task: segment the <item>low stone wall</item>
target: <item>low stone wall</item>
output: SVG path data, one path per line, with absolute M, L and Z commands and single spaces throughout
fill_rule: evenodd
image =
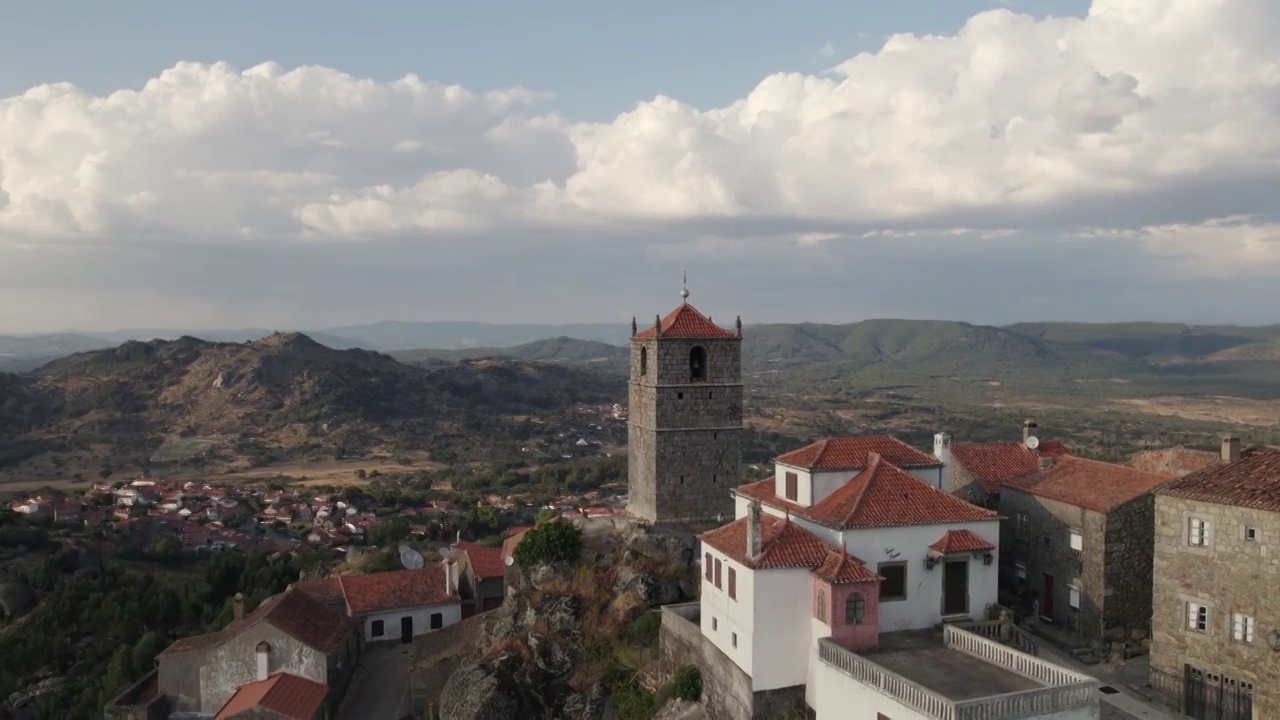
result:
M 672 672 L 681 665 L 693 665 L 699 668 L 703 682 L 703 701 L 708 720 L 773 720 L 792 717 L 787 713 L 793 709 L 804 713 L 804 686 L 757 692 L 752 691 L 751 678 L 726 655 L 703 637 L 700 630 L 700 605 L 696 602 L 663 606 L 659 642 L 659 657 L 665 672 Z

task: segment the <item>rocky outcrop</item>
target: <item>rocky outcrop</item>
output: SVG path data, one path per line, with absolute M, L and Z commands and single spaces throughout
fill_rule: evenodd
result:
M 599 720 L 616 717 L 610 696 L 618 677 L 616 670 L 620 655 L 628 662 L 642 662 L 647 649 L 625 646 L 627 630 L 638 616 L 657 605 L 692 599 L 696 577 L 689 569 L 695 540 L 691 535 L 623 529 L 585 536 L 581 561 L 573 565 L 550 565 L 526 569 L 524 585 L 487 618 L 476 651 L 450 676 L 439 696 L 440 717 L 446 720 L 486 720 L 499 717 L 540 718 L 576 718 Z

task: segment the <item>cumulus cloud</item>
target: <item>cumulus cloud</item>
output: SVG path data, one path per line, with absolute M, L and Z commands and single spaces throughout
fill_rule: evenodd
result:
M 1039 223 L 1142 224 L 1124 211 L 1125 198 L 1140 196 L 1148 210 L 1166 188 L 1196 197 L 1197 223 L 1221 214 L 1215 187 L 1224 177 L 1245 176 L 1274 185 L 1280 173 L 1280 8 L 1269 0 L 1096 0 L 1086 18 L 1036 18 L 999 8 L 972 17 L 953 37 L 893 35 L 879 51 L 848 58 L 823 75 L 779 74 L 763 79 L 747 96 L 725 107 L 703 110 L 660 96 L 606 123 L 573 123 L 550 112 L 549 96 L 518 88 L 482 93 L 408 77 L 383 83 L 316 66 L 286 70 L 270 62 L 240 72 L 225 64 L 180 63 L 138 89 L 96 97 L 70 85 L 45 85 L 0 102 L 0 232 L 10 238 L 69 236 L 90 238 L 199 237 L 364 239 L 397 234 L 454 236 L 530 227 L 601 227 L 694 221 L 733 235 L 747 223 L 768 222 L 782 235 L 816 238 L 886 227 L 1034 227 Z

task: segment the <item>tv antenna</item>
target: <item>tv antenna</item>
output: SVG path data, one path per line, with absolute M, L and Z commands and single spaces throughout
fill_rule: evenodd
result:
M 424 568 L 424 560 L 420 553 L 406 545 L 402 545 L 398 547 L 399 553 L 399 557 L 402 564 L 406 569 L 415 570 Z

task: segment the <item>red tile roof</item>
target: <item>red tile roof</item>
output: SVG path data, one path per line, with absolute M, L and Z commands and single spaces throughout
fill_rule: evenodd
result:
M 459 601 L 457 592 L 450 594 L 445 592 L 444 568 L 441 564 L 432 563 L 421 569 L 392 571 L 362 575 L 340 576 L 339 581 L 351 616 L 409 608 L 424 607 Z
M 214 720 L 226 720 L 242 713 L 251 713 L 247 717 L 254 717 L 253 711 L 267 710 L 289 720 L 312 720 L 321 708 L 329 690 L 325 685 L 287 673 L 280 672 L 264 680 L 248 683 L 239 687 L 217 714 Z
M 1180 476 L 1222 463 L 1221 453 L 1180 447 L 1162 449 L 1138 452 L 1130 459 L 1129 465 L 1137 469 L 1152 473 Z
M 1070 456 L 1056 459 L 1052 467 L 1034 472 L 1006 483 L 1005 487 L 1024 491 L 1037 496 L 1104 513 L 1155 488 L 1170 479 L 1169 475 L 1149 473 L 1126 466 Z
M 468 563 L 477 578 L 499 578 L 504 577 L 504 567 L 503 552 L 501 548 L 474 547 L 465 549 Z
M 771 506 L 835 529 L 902 526 L 998 520 L 998 513 L 974 505 L 930 485 L 872 453 L 870 465 L 816 505 L 807 508 L 775 496 L 776 481 L 772 479 L 736 488 L 737 494 L 758 499 Z
M 161 654 L 174 653 L 211 648 L 234 637 L 249 627 L 261 621 L 267 622 L 300 642 L 326 654 L 334 650 L 345 637 L 350 627 L 349 619 L 328 606 L 308 592 L 295 588 L 265 601 L 252 613 L 240 620 L 234 621 L 220 631 L 181 639 L 168 646 Z
M 1042 441 L 1036 450 L 1030 450 L 1021 441 L 1009 442 L 969 443 L 953 443 L 951 450 L 954 459 L 960 463 L 988 493 L 997 494 L 1004 483 L 1034 471 L 1038 468 L 1039 459 L 1043 457 L 1063 457 L 1071 454 L 1062 443 L 1055 441 Z
M 936 459 L 891 436 L 882 435 L 878 436 L 829 438 L 776 457 L 777 462 L 813 471 L 853 470 L 865 468 L 869 465 L 869 454 L 876 453 L 896 465 L 903 468 L 937 467 L 942 464 Z
M 821 565 L 812 571 L 813 575 L 834 585 L 867 582 L 879 582 L 883 579 L 877 574 L 867 569 L 861 560 L 841 550 L 830 549 Z
M 990 551 L 996 549 L 994 545 L 967 529 L 946 531 L 942 538 L 929 546 L 933 551 L 943 554 Z
M 742 518 L 720 528 L 704 533 L 700 537 L 703 542 L 748 567 L 756 569 L 800 568 L 814 568 L 823 562 L 830 546 L 811 533 L 788 520 L 761 513 L 761 556 L 753 560 L 747 557 L 746 542 L 748 518 Z
M 676 308 L 661 320 L 661 336 L 671 338 L 702 339 L 737 338 L 736 333 L 718 326 L 691 305 L 684 303 Z M 638 331 L 634 337 L 655 337 L 655 327 L 651 325 L 647 329 Z
M 1280 451 L 1260 450 L 1232 463 L 1208 468 L 1171 481 L 1156 491 L 1159 495 L 1280 513 Z

